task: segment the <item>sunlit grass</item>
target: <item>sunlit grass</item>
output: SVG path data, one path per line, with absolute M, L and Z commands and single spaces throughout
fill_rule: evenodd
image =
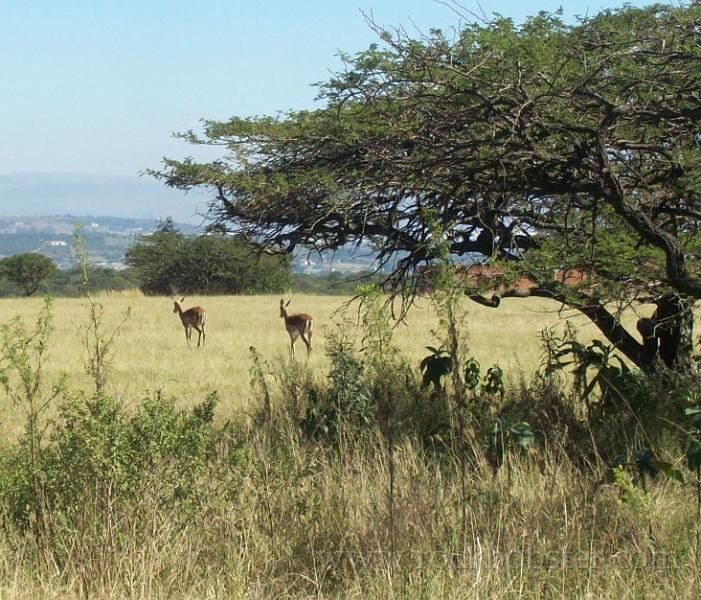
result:
M 137 401 L 146 395 L 158 393 L 175 397 L 182 406 L 192 406 L 214 391 L 220 397 L 219 414 L 223 419 L 251 408 L 250 368 L 251 364 L 249 347 L 253 346 L 270 365 L 289 360 L 289 339 L 279 315 L 279 296 L 230 296 L 186 298 L 184 306 L 201 305 L 207 310 L 207 339 L 205 348 L 188 348 L 180 321 L 168 297 L 145 297 L 135 291 L 97 297 L 104 310 L 102 333 L 111 333 L 130 311 L 111 351 L 112 364 L 107 393 L 127 403 Z M 565 316 L 580 329 L 582 340 L 597 335 L 596 328 L 577 312 L 558 313 L 559 305 L 541 299 L 506 299 L 498 310 L 487 308 L 465 300 L 465 325 L 470 351 L 484 367 L 499 363 L 508 378 L 515 379 L 522 374 L 530 376 L 539 365 L 541 358 L 540 331 L 547 327 L 563 326 Z M 68 387 L 73 390 L 91 390 L 91 378 L 85 373 L 86 350 L 81 336 L 88 319 L 86 299 L 60 298 L 54 301 L 55 335 L 46 380 L 55 381 L 61 373 L 68 373 Z M 325 353 L 325 334 L 341 325 L 351 330 L 357 327 L 358 303 L 345 307 L 348 298 L 300 295 L 293 298 L 290 310 L 311 313 L 315 319 L 312 354 L 308 365 L 321 375 L 328 362 Z M 435 344 L 438 320 L 428 300 L 421 300 L 409 313 L 405 323 L 398 324 L 394 331 L 394 342 L 415 367 L 427 353 L 425 346 Z M 36 318 L 44 301 L 40 298 L 5 298 L 0 301 L 0 322 L 6 323 L 19 315 L 30 325 Z M 23 424 L 3 395 L 0 400 L 5 416 L 2 422 L 2 434 L 13 439 Z M 306 351 L 302 342 L 297 343 L 298 360 L 306 361 Z M 635 314 L 626 317 L 629 325 L 634 324 Z M 363 333 L 356 331 L 360 342 Z

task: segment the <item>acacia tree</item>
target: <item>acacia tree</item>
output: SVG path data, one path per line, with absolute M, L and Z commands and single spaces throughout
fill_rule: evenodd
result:
M 270 293 L 284 291 L 289 287 L 290 280 L 289 273 L 290 261 L 271 256 L 257 256 L 239 237 L 212 233 L 201 236 L 185 236 L 175 226 L 170 218 L 159 225 L 154 232 L 142 236 L 129 248 L 124 261 L 134 268 L 141 281 L 141 288 L 144 293 L 169 295 L 174 293 L 189 294 L 245 293 Z
M 0 274 L 14 283 L 21 288 L 26 296 L 31 296 L 36 292 L 41 282 L 57 273 L 58 268 L 51 258 L 41 254 L 35 253 L 22 253 L 0 260 Z
M 320 250 L 370 241 L 377 249 L 378 267 L 391 266 L 390 289 L 412 299 L 422 266 L 433 261 L 437 235 L 453 256 L 477 255 L 505 264 L 509 273 L 526 273 L 537 285 L 526 292 L 506 288 L 502 295 L 535 295 L 553 298 L 588 315 L 608 339 L 636 364 L 649 371 L 658 355 L 671 367 L 691 351 L 692 302 L 701 296 L 699 226 L 700 222 L 701 8 L 695 3 L 683 7 L 658 6 L 604 12 L 570 27 L 554 15 L 542 13 L 517 28 L 508 18 L 466 25 L 452 39 L 437 30 L 417 41 L 401 31 L 388 32 L 374 26 L 384 45 L 344 59 L 347 67 L 319 88 L 324 108 L 272 117 L 205 122 L 204 137 L 186 134 L 191 143 L 221 145 L 225 156 L 211 164 L 169 160 L 153 175 L 178 188 L 207 187 L 213 191 L 210 217 L 269 247 L 291 252 L 299 244 Z M 619 322 L 621 307 L 640 301 L 656 303 L 656 314 L 638 322 L 642 343 Z M 572 267 L 589 272 L 596 283 L 569 288 L 552 273 Z M 487 299 L 469 292 L 475 300 L 496 307 L 500 296 Z

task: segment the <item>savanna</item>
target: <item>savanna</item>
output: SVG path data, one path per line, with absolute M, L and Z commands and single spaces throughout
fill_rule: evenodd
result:
M 701 297 L 701 95 L 701 6 L 698 2 L 613 9 L 567 21 L 560 12 L 542 12 L 519 23 L 499 15 L 489 19 L 447 1 L 459 20 L 452 31 L 385 29 L 366 14 L 366 23 L 379 40 L 362 52 L 338 56 L 343 66 L 318 85 L 317 108 L 203 123 L 178 137 L 196 147 L 196 157 L 166 158 L 145 173 L 175 190 L 205 194 L 205 227 L 198 235 L 185 235 L 170 218 L 137 237 L 123 259 L 141 293 L 91 294 L 88 248 L 81 246 L 82 298 L 31 298 L 57 271 L 40 258 L 26 254 L 0 261 L 0 274 L 28 298 L 0 298 L 0 530 L 0 596 L 11 598 L 698 598 L 701 594 L 701 409 L 698 301 Z M 293 261 L 342 251 L 369 254 L 374 272 L 357 281 L 356 300 L 294 293 Z M 298 342 L 294 360 L 289 336 L 313 331 L 313 348 L 307 357 L 308 336 Z

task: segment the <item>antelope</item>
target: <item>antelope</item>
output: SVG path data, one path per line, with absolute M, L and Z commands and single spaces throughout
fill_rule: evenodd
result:
M 174 307 L 173 312 L 178 313 L 183 326 L 185 330 L 186 340 L 189 347 L 191 347 L 190 341 L 193 328 L 198 331 L 198 340 L 197 347 L 200 347 L 200 339 L 203 347 L 204 345 L 206 336 L 205 332 L 206 316 L 205 310 L 199 306 L 192 307 L 184 311 L 181 306 L 185 299 L 184 296 L 179 302 L 172 298 L 174 302 Z
M 294 362 L 295 358 L 295 344 L 298 337 L 301 337 L 307 348 L 308 358 L 312 349 L 311 339 L 314 321 L 310 315 L 302 313 L 293 314 L 289 314 L 287 308 L 292 300 L 290 300 L 285 304 L 283 298 L 280 301 L 280 317 L 284 319 L 286 329 L 290 337 L 291 343 L 291 357 Z

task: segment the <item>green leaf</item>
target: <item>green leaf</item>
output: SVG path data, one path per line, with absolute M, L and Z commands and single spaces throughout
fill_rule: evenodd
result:
M 591 393 L 598 383 L 603 387 L 605 384 L 599 375 L 597 374 L 588 384 L 582 392 L 581 395 L 582 398 L 587 398 Z

